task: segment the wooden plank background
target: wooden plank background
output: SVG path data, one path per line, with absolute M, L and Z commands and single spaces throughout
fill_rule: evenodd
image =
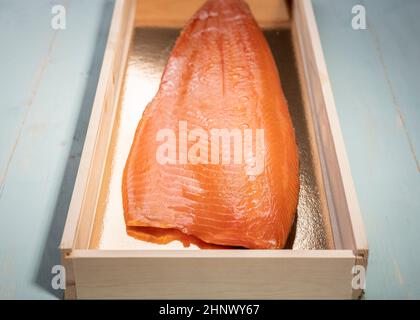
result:
M 61 297 L 62 293 L 51 289 L 51 267 L 59 262 L 58 246 L 69 202 L 95 90 L 113 6 L 112 0 L 27 1 L 21 0 L 1 0 L 0 5 L 0 38 L 5 45 L 0 52 L 0 196 L 0 298 L 38 298 L 43 299 Z M 416 245 L 420 242 L 420 174 L 419 170 L 420 144 L 420 83 L 418 79 L 420 55 L 418 36 L 420 32 L 420 2 L 415 0 L 313 0 L 318 25 L 352 171 L 369 241 L 370 252 L 366 298 L 420 298 L 420 256 Z M 51 7 L 54 3 L 67 5 L 67 30 L 55 31 L 51 28 Z M 356 4 L 366 5 L 368 30 L 355 31 L 351 28 L 352 8 Z
M 366 228 L 369 245 L 369 264 L 368 268 L 366 298 L 420 298 L 420 257 L 417 246 L 420 241 L 420 100 L 420 44 L 418 40 L 420 32 L 420 1 L 412 0 L 401 1 L 395 0 L 313 0 L 314 7 L 321 39 L 352 172 Z M 366 7 L 367 30 L 353 30 L 351 26 L 352 8 L 357 3 Z
M 62 292 L 51 289 L 51 267 L 60 263 L 58 248 L 70 199 L 94 96 L 114 3 L 110 1 L 95 0 L 91 1 L 77 0 L 52 2 L 48 0 L 26 1 L 0 1 L 0 38 L 3 44 L 0 53 L 0 86 L 1 90 L 0 101 L 0 298 L 47 298 L 62 297 Z M 53 30 L 51 26 L 51 9 L 53 4 L 63 4 L 67 7 L 66 30 Z

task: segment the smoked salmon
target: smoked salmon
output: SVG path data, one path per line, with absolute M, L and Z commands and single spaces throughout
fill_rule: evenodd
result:
M 136 236 L 136 229 L 153 230 L 148 237 L 142 233 L 138 238 L 155 241 L 163 231 L 172 230 L 179 235 L 191 236 L 201 242 L 213 245 L 266 249 L 283 248 L 285 244 L 296 214 L 299 189 L 299 163 L 294 131 L 276 65 L 267 42 L 244 0 L 208 0 L 193 16 L 182 31 L 175 44 L 162 76 L 158 92 L 146 108 L 136 130 L 123 174 L 122 189 L 125 224 L 129 233 Z M 174 238 L 164 232 L 163 244 Z

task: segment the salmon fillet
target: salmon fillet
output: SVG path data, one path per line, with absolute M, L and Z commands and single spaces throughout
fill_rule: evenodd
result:
M 294 131 L 275 62 L 265 38 L 252 15 L 247 4 L 241 0 L 208 0 L 193 16 L 178 37 L 163 74 L 158 92 L 146 108 L 138 125 L 123 174 L 122 189 L 125 224 L 132 235 L 137 227 L 163 228 L 191 236 L 209 244 L 250 248 L 283 248 L 288 237 L 296 212 L 299 190 L 298 155 Z M 151 238 L 155 238 L 160 234 L 157 230 Z M 165 236 L 164 243 L 172 238 Z M 260 157 L 264 162 L 258 164 Z
M 193 236 L 184 233 L 176 229 L 149 227 L 140 227 L 137 226 L 133 227 L 127 227 L 127 234 L 137 239 L 148 242 L 160 244 L 166 244 L 176 240 L 182 243 L 184 247 L 189 247 L 192 243 L 196 246 L 201 249 L 231 249 L 236 247 L 231 247 L 218 245 L 205 242 Z

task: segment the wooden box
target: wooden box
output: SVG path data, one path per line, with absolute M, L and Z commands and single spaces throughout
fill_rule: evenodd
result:
M 248 0 L 250 6 L 260 26 L 266 29 L 274 28 L 290 32 L 293 45 L 298 80 L 292 86 L 299 87 L 311 149 L 310 152 L 315 161 L 314 170 L 318 180 L 323 209 L 332 238 L 330 247 L 312 250 L 293 247 L 281 250 L 185 250 L 168 247 L 163 250 L 139 249 L 110 249 L 91 245 L 97 234 L 95 225 L 103 217 L 99 214 L 106 201 L 103 194 L 111 172 L 107 163 L 116 151 L 113 142 L 113 130 L 123 122 L 118 116 L 125 79 L 127 75 L 127 62 L 132 46 L 134 32 L 140 27 L 180 28 L 203 1 L 197 0 L 116 0 L 113 17 L 90 121 L 77 178 L 61 244 L 62 262 L 66 269 L 66 298 L 226 298 L 267 299 L 290 298 L 359 298 L 363 291 L 364 271 L 367 265 L 368 247 L 341 132 L 330 83 L 314 15 L 310 0 Z

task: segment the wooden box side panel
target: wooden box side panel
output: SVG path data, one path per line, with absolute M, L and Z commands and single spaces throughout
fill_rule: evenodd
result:
M 303 70 L 305 85 L 307 89 L 308 100 L 314 121 L 314 126 L 321 164 L 323 179 L 333 232 L 335 247 L 339 249 L 353 249 L 357 255 L 367 258 L 367 242 L 363 223 L 355 191 L 342 135 L 331 86 L 323 54 L 313 9 L 310 0 L 295 0 L 293 6 L 294 31 L 298 40 L 298 55 L 301 61 L 300 66 Z
M 321 161 L 324 166 L 323 171 L 326 190 L 332 190 L 327 195 L 332 224 L 337 226 L 334 239 L 337 248 L 367 249 L 366 241 L 346 156 L 327 72 L 323 58 L 315 21 L 309 0 L 296 0 L 294 4 L 294 17 L 305 74 L 311 108 L 317 119 L 315 126 L 320 153 Z M 128 48 L 130 43 L 136 4 L 135 0 L 128 1 L 118 0 L 116 4 L 113 20 L 89 127 L 64 233 L 62 244 L 63 249 L 84 248 L 88 243 L 99 191 L 97 187 L 101 180 L 110 138 L 110 134 L 122 80 Z M 148 4 L 150 0 L 144 0 Z
M 320 298 L 349 299 L 353 297 L 351 285 L 352 275 L 352 268 L 355 262 L 354 256 L 350 253 L 348 256 L 304 257 L 185 257 L 169 257 L 164 255 L 156 257 L 81 257 L 73 259 L 76 283 L 77 299 L 96 298 L 183 299 L 270 299 L 293 298 Z
M 179 28 L 183 27 L 188 20 L 194 13 L 206 0 L 138 0 L 137 10 L 135 24 L 137 26 L 166 27 Z M 267 28 L 288 25 L 290 21 L 289 9 L 286 0 L 246 0 L 260 26 Z
M 134 23 L 136 0 L 117 0 L 115 6 L 102 66 L 88 129 L 86 136 L 74 189 L 60 247 L 64 256 L 73 249 L 87 246 L 94 217 L 100 182 L 102 178 L 104 165 L 109 144 L 110 136 L 123 75 Z
M 63 260 L 71 270 L 69 289 L 72 297 L 83 298 L 279 298 L 348 298 L 356 297 L 351 288 L 352 270 L 355 263 L 365 263 L 365 258 L 351 254 L 336 256 L 330 252 L 323 252 L 318 256 L 297 256 L 291 255 L 243 257 L 187 256 L 168 256 L 163 254 L 155 257 L 96 255 L 89 249 L 84 256 L 75 255 L 75 248 L 87 248 L 97 202 L 97 194 L 102 176 L 113 121 L 135 17 L 135 1 L 117 0 L 114 16 L 82 158 L 62 243 Z M 335 236 L 340 242 L 342 248 L 351 248 L 360 253 L 368 249 L 349 170 L 334 103 L 313 14 L 309 0 L 294 0 L 295 27 L 299 36 L 299 46 L 312 113 L 318 118 L 315 129 L 322 159 L 326 190 L 333 190 L 328 194 L 329 208 L 334 211 L 331 218 L 337 227 Z

